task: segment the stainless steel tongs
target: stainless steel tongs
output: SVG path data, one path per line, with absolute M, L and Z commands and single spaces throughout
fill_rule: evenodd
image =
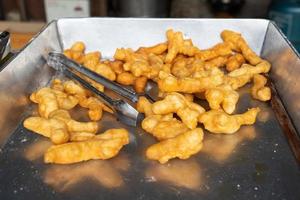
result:
M 130 100 L 135 103 L 138 101 L 139 95 L 135 92 L 116 83 L 96 73 L 68 58 L 64 55 L 62 53 L 50 52 L 47 59 L 47 64 L 57 70 L 61 72 L 68 77 L 77 81 L 83 85 L 86 88 L 90 90 L 100 98 L 102 99 L 105 104 L 114 110 L 117 118 L 122 122 L 128 125 L 133 126 L 137 126 L 138 122 L 142 119 L 143 115 L 138 112 L 138 111 L 125 101 L 121 99 L 113 99 L 104 93 L 98 90 L 83 79 L 79 76 L 73 72 L 76 71 L 97 82 L 103 85 L 107 88 Z

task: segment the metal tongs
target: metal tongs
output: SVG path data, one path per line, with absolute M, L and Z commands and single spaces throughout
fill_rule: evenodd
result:
M 12 52 L 10 46 L 10 34 L 8 31 L 4 31 L 0 33 L 0 70 L 6 61 L 7 61 L 16 54 L 16 52 Z
M 75 73 L 75 71 L 103 85 L 107 88 L 113 91 L 135 103 L 137 102 L 140 95 L 133 91 L 129 89 L 124 87 L 119 84 L 108 79 L 94 72 L 72 60 L 66 57 L 64 54 L 55 52 L 50 52 L 47 59 L 47 64 L 57 70 L 61 72 L 65 75 L 71 79 L 78 81 L 83 86 L 91 91 L 103 100 L 104 103 L 115 111 L 116 116 L 119 120 L 125 124 L 136 127 L 138 123 L 144 116 L 138 112 L 135 108 L 122 99 L 113 99 L 102 92 L 98 90 L 89 83 Z

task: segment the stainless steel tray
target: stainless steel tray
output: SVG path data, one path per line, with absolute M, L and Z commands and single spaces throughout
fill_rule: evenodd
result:
M 300 90 L 297 79 L 300 74 L 300 58 L 290 44 L 273 23 L 267 20 L 251 19 L 235 20 L 219 19 L 138 19 L 90 18 L 62 19 L 52 22 L 40 33 L 11 61 L 0 71 L 0 146 L 0 199 L 138 199 L 277 199 L 300 200 L 300 170 L 297 162 L 299 158 L 300 104 Z M 68 47 L 74 42 L 82 39 L 86 44 L 89 50 L 100 50 L 106 58 L 111 58 L 116 47 L 133 47 L 152 45 L 165 40 L 165 31 L 169 28 L 180 30 L 193 39 L 194 43 L 202 48 L 206 48 L 220 41 L 219 34 L 224 29 L 231 29 L 242 33 L 255 51 L 273 64 L 270 75 L 274 94 L 272 103 L 262 103 L 251 99 L 246 88 L 241 89 L 241 98 L 237 112 L 241 112 L 252 106 L 260 106 L 262 111 L 255 126 L 243 127 L 236 135 L 224 136 L 205 134 L 204 149 L 197 155 L 187 160 L 174 160 L 165 165 L 147 160 L 144 155 L 145 148 L 156 141 L 140 128 L 125 127 L 107 113 L 100 123 L 103 130 L 114 127 L 123 127 L 128 128 L 131 133 L 131 143 L 125 147 L 120 155 L 113 159 L 105 161 L 93 161 L 65 166 L 43 164 L 42 153 L 49 143 L 41 137 L 22 128 L 22 120 L 36 108 L 28 101 L 29 94 L 37 88 L 46 85 L 55 73 L 45 63 L 42 57 L 52 50 L 60 51 L 64 47 Z

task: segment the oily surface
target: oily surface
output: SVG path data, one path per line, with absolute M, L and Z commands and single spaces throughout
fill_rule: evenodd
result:
M 89 198 L 98 199 L 118 199 L 122 198 L 135 199 L 141 198 L 146 199 L 197 199 L 201 198 L 212 199 L 239 199 L 243 198 L 274 199 L 297 199 L 300 195 L 297 189 L 300 187 L 299 172 L 296 162 L 290 151 L 284 135 L 269 104 L 253 100 L 248 92 L 241 96 L 240 103 L 237 110 L 242 110 L 246 107 L 253 106 L 259 106 L 262 110 L 253 126 L 242 127 L 236 134 L 223 136 L 219 135 L 206 134 L 202 149 L 200 153 L 187 160 L 171 160 L 168 164 L 162 165 L 155 161 L 150 161 L 143 156 L 146 149 L 149 145 L 157 143 L 154 138 L 140 128 L 135 129 L 126 127 L 118 122 L 109 114 L 105 113 L 99 125 L 103 130 L 108 129 L 114 125 L 130 130 L 130 142 L 117 157 L 104 161 L 99 160 L 80 163 L 67 166 L 44 164 L 42 154 L 52 144 L 37 134 L 33 134 L 20 126 L 1 150 L 0 162 L 2 166 L 0 170 L 0 199 L 28 199 L 32 198 L 55 199 L 85 199 Z M 77 120 L 84 120 L 84 116 L 79 111 Z M 239 92 L 244 93 L 250 86 Z

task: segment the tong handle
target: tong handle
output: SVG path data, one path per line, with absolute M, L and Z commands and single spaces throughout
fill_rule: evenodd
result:
M 12 52 L 11 50 L 10 41 L 10 33 L 8 31 L 4 31 L 0 33 L 0 69 L 1 71 L 3 67 L 5 67 L 9 60 L 16 55 L 17 55 L 17 53 L 16 51 Z
M 78 81 L 82 86 L 88 89 L 98 96 L 104 103 L 115 111 L 116 116 L 121 122 L 126 124 L 132 126 L 136 127 L 138 122 L 142 119 L 141 118 L 137 110 L 136 110 L 130 105 L 128 103 L 121 99 L 117 99 L 115 100 L 105 94 L 89 84 L 89 83 L 77 75 L 73 72 L 66 68 L 62 70 L 64 74 L 65 75 L 71 79 L 74 80 Z
M 5 54 L 7 50 L 8 44 L 9 46 L 10 33 L 6 31 L 4 31 L 0 33 L 0 59 L 3 59 L 5 56 Z
M 135 92 L 127 88 L 126 88 L 115 82 L 111 81 L 103 76 L 98 74 L 91 70 L 66 57 L 66 56 L 60 53 L 52 52 L 50 52 L 49 55 L 50 59 L 56 60 L 56 61 L 60 63 L 66 68 L 72 69 L 77 71 L 84 75 L 101 84 L 122 96 L 126 98 L 135 103 L 139 100 L 138 99 L 139 95 Z
M 115 100 L 113 100 L 113 99 L 102 92 L 101 92 L 94 87 L 90 85 L 90 84 L 80 77 L 68 69 L 64 69 L 63 72 L 65 75 L 71 79 L 78 81 L 80 84 L 94 93 L 98 96 L 103 100 L 105 104 L 114 109 Z

